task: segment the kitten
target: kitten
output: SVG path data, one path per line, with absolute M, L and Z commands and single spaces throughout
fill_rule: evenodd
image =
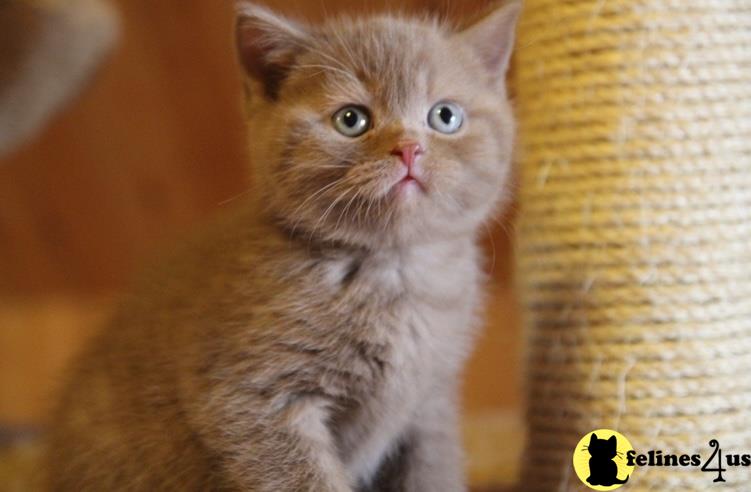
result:
M 255 197 L 219 221 L 152 274 L 80 360 L 52 426 L 48 464 L 50 488 L 64 491 L 143 490 L 345 491 L 394 490 L 433 492 L 465 490 L 457 402 L 459 372 L 473 344 L 481 295 L 480 252 L 475 243 L 479 228 L 507 194 L 514 125 L 503 82 L 511 51 L 519 5 L 514 3 L 493 11 L 465 30 L 455 32 L 434 22 L 383 16 L 357 20 L 339 19 L 315 28 L 286 20 L 259 6 L 239 5 L 238 48 L 246 76 L 246 103 Z

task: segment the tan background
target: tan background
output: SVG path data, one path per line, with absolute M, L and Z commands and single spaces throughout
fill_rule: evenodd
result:
M 180 237 L 194 224 L 222 211 L 222 203 L 245 190 L 244 139 L 239 107 L 239 81 L 232 49 L 232 15 L 231 2 L 163 0 L 118 0 L 123 17 L 123 41 L 80 99 L 78 99 L 37 138 L 0 164 L 0 424 L 36 424 L 42 421 L 64 364 L 106 317 L 112 302 L 137 269 L 160 245 Z M 495 248 L 493 276 L 496 285 L 491 295 L 488 321 L 482 341 L 469 369 L 465 394 L 467 410 L 474 413 L 501 412 L 518 408 L 519 329 L 510 291 L 509 240 L 500 223 L 488 235 L 489 251 Z M 469 16 L 485 1 L 446 1 L 415 0 L 395 2 L 368 2 L 369 10 L 392 4 L 408 9 L 431 9 L 457 18 Z M 270 2 L 289 12 L 312 18 L 357 7 L 362 2 L 318 0 L 314 2 Z M 499 220 L 508 228 L 508 218 Z

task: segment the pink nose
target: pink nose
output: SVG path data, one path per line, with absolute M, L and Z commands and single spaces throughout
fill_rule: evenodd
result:
M 419 155 L 423 154 L 423 149 L 419 143 L 414 141 L 405 141 L 397 144 L 390 154 L 399 156 L 404 164 L 409 168 L 412 168 Z

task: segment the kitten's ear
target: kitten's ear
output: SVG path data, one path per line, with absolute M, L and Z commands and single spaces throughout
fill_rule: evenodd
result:
M 595 442 L 598 440 L 597 434 L 593 433 L 590 438 L 590 446 Z
M 310 32 L 302 25 L 282 17 L 263 7 L 240 0 L 236 5 L 237 18 L 236 23 L 236 43 L 240 62 L 250 80 L 260 85 L 265 96 L 275 100 L 280 85 L 301 46 L 306 46 Z
M 608 442 L 613 442 L 611 443 L 615 444 L 617 443 L 617 439 L 615 435 L 612 435 L 608 440 Z
M 522 7 L 521 0 L 511 0 L 501 6 L 493 10 L 459 33 L 460 38 L 475 48 L 484 61 L 486 66 L 492 74 L 500 78 L 504 76 L 508 68 L 514 44 L 516 26 Z

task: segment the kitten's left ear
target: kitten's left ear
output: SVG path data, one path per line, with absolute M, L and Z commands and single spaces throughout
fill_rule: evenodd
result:
M 492 11 L 470 26 L 462 31 L 458 35 L 460 39 L 474 47 L 477 52 L 482 58 L 489 71 L 494 75 L 500 78 L 504 76 L 508 68 L 514 44 L 516 26 L 522 7 L 521 0 L 512 0 Z

